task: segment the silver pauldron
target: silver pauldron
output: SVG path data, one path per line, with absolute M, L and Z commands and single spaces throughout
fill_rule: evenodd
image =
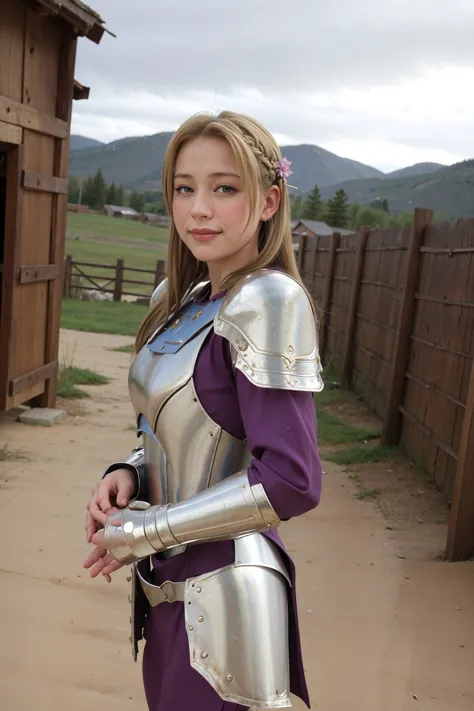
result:
M 235 366 L 254 384 L 261 387 L 318 392 L 324 389 L 321 375 L 322 370 L 315 319 L 308 297 L 300 285 L 291 277 L 275 270 L 265 269 L 250 274 L 230 289 L 221 306 L 214 323 L 215 332 L 229 341 L 233 345 Z
M 146 502 L 134 501 L 127 508 L 110 515 L 105 527 L 105 545 L 118 561 L 124 564 L 130 564 L 156 553 L 178 545 L 204 541 L 234 538 L 240 535 L 267 530 L 278 525 L 280 520 L 270 503 L 262 484 L 250 485 L 247 472 L 242 471 L 231 476 L 185 501 L 163 506 L 152 506 Z

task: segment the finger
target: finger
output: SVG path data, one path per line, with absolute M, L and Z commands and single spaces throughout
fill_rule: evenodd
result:
M 103 557 L 106 555 L 106 551 L 102 548 L 96 546 L 87 559 L 84 561 L 83 566 L 85 569 L 89 568 L 95 564 Z
M 103 574 L 104 578 L 106 579 L 107 583 L 111 583 L 112 580 L 110 575 L 106 574 Z
M 103 575 L 108 574 L 115 572 L 120 569 L 124 565 L 118 561 L 112 556 L 112 560 L 104 565 L 102 572 Z M 104 563 L 105 563 L 108 556 L 104 559 Z
M 95 521 L 99 523 L 103 527 L 104 527 L 108 517 L 107 513 L 99 507 L 98 500 L 93 498 L 90 503 L 89 513 Z
M 92 567 L 90 571 L 90 577 L 94 578 L 98 576 L 102 571 L 106 564 L 105 562 L 104 564 L 105 557 L 103 558 L 101 557 Z
M 126 479 L 120 479 L 118 488 L 117 497 L 117 502 L 119 506 L 124 507 L 128 505 L 129 501 L 134 489 L 134 483 L 128 478 Z
M 111 507 L 110 497 L 112 480 L 107 481 L 104 480 L 98 487 L 97 494 L 97 503 L 101 510 L 104 512 Z
M 106 546 L 104 545 L 105 529 L 101 529 L 95 533 L 92 538 L 91 541 L 94 545 L 106 550 Z
M 96 532 L 99 528 L 99 523 L 95 521 L 89 510 L 86 515 L 86 522 L 85 526 L 86 534 L 86 539 L 88 543 L 91 543 L 92 537 Z

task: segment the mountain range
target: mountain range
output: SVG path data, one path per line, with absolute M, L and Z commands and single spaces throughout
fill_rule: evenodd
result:
M 417 206 L 431 208 L 444 217 L 451 218 L 474 216 L 474 160 L 470 160 L 447 167 L 437 163 L 419 163 L 387 174 L 370 166 L 339 156 L 316 145 L 302 145 L 281 146 L 282 153 L 292 162 L 293 175 L 290 182 L 297 186 L 300 194 L 308 193 L 316 183 L 320 188 L 323 200 L 332 197 L 338 189 L 343 188 L 347 192 L 350 202 L 358 202 L 363 205 L 378 204 L 386 198 L 392 212 L 411 211 Z M 142 191 L 161 189 L 161 171 L 166 148 L 171 137 L 171 131 L 147 136 L 131 137 L 107 143 L 76 135 L 71 135 L 70 174 L 76 176 L 94 175 L 100 168 L 107 182 L 116 182 L 128 188 Z

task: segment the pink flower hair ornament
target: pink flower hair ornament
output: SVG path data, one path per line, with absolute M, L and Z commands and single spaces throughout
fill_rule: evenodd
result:
M 291 162 L 286 157 L 282 157 L 277 163 L 276 176 L 277 178 L 282 180 L 286 185 L 288 178 L 294 173 L 290 170 Z M 288 187 L 296 187 L 294 186 L 288 185 Z

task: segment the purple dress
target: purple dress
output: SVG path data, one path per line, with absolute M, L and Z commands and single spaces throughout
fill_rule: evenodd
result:
M 236 438 L 246 439 L 253 457 L 249 471 L 250 484 L 262 483 L 273 507 L 282 521 L 307 512 L 318 504 L 321 491 L 322 472 L 318 453 L 315 410 L 311 393 L 261 388 L 254 385 L 232 365 L 229 342 L 211 331 L 199 354 L 194 371 L 194 384 L 200 402 L 211 418 L 221 427 Z M 144 634 L 146 641 L 143 657 L 143 677 L 149 711 L 244 711 L 244 706 L 223 701 L 204 678 L 190 666 L 189 650 L 182 602 L 160 604 L 149 611 Z M 183 553 L 166 561 L 154 560 L 153 582 L 159 586 L 168 579 L 177 582 L 212 571 L 230 564 L 234 561 L 233 541 L 218 541 L 191 546 Z M 264 533 L 282 549 L 293 585 L 290 597 L 289 624 L 290 658 L 290 691 L 310 706 L 304 673 L 297 616 L 294 566 L 276 529 Z M 209 287 L 198 302 L 209 301 Z

